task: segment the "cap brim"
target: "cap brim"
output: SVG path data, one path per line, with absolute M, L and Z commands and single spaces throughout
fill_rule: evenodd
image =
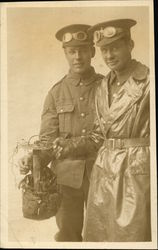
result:
M 90 46 L 94 44 L 93 42 L 88 42 L 90 41 L 85 42 L 85 41 L 72 40 L 72 41 L 65 43 L 63 43 L 63 47 L 71 47 L 86 46 Z
M 128 29 L 135 25 L 137 22 L 135 20 L 131 19 L 113 19 L 115 20 L 111 20 L 106 22 L 99 23 L 93 26 L 92 26 L 88 29 L 88 33 L 91 34 L 95 32 L 96 30 L 100 30 L 100 28 L 105 28 L 109 26 L 120 27 L 125 27 L 123 28 Z
M 72 24 L 74 25 L 69 25 L 62 28 L 55 34 L 55 37 L 60 41 L 62 41 L 63 35 L 64 33 L 69 32 L 73 32 L 71 33 L 78 32 L 79 30 L 83 31 L 86 31 L 87 33 L 87 30 L 91 27 L 90 25 L 80 24 Z
M 108 38 L 104 38 L 100 41 L 95 44 L 99 47 L 100 47 L 108 45 L 126 36 L 124 35 L 126 34 L 121 34 L 116 37 Z

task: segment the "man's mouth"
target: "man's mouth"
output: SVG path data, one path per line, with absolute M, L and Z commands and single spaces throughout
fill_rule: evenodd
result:
M 113 60 L 111 61 L 107 61 L 107 64 L 112 65 L 116 65 L 117 63 L 117 61 Z
M 118 62 L 114 60 L 110 61 L 106 61 L 108 62 L 106 63 L 115 64 Z
M 79 67 L 83 66 L 83 63 L 75 63 L 74 66 Z

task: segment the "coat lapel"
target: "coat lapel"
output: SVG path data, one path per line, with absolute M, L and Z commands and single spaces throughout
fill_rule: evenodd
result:
M 139 100 L 142 95 L 143 91 L 144 83 L 137 84 L 130 76 L 130 79 L 124 83 L 124 84 L 120 90 L 117 94 L 112 103 L 109 109 L 110 109 L 110 111 L 113 115 L 113 122 L 117 120 L 117 119 L 129 109 L 131 108 L 131 106 Z
M 146 79 L 147 73 L 146 68 L 142 73 L 142 68 L 141 71 L 142 77 L 140 77 L 140 76 L 137 72 L 133 74 L 129 78 L 124 84 L 119 91 L 113 100 L 110 107 L 109 106 L 109 101 L 108 94 L 109 96 L 108 87 L 108 82 L 110 78 L 110 74 L 106 75 L 108 76 L 103 79 L 99 92 L 98 99 L 98 106 L 99 104 L 98 110 L 100 110 L 100 117 L 105 129 L 105 134 L 106 134 L 114 122 L 117 120 L 131 108 L 135 103 L 139 101 L 142 96 L 145 86 L 144 78 L 145 79 Z M 138 80 L 138 82 L 135 78 L 135 74 L 137 76 Z

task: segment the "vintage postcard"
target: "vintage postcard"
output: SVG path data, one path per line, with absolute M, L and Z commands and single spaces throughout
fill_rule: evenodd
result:
M 65 1 L 6 3 L 1 3 L 0 7 L 1 21 L 1 192 L 0 247 L 5 248 L 62 248 L 69 249 L 73 248 L 112 249 L 157 249 L 157 224 L 156 115 L 155 95 L 154 9 L 152 0 L 105 1 Z

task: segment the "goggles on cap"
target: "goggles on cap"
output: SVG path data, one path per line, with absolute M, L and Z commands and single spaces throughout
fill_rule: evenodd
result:
M 69 42 L 73 39 L 80 41 L 83 41 L 87 39 L 88 37 L 87 33 L 86 33 L 83 31 L 78 31 L 80 32 L 72 33 L 65 33 L 63 36 L 62 42 L 63 40 L 64 44 L 65 42 Z
M 119 35 L 119 34 L 123 33 L 123 29 L 119 28 L 117 28 L 110 26 L 112 27 L 107 27 L 103 29 L 102 27 L 101 30 L 98 31 L 98 30 L 94 32 L 94 40 L 95 42 L 99 42 L 101 39 L 106 38 L 111 38 L 115 36 L 115 35 Z

